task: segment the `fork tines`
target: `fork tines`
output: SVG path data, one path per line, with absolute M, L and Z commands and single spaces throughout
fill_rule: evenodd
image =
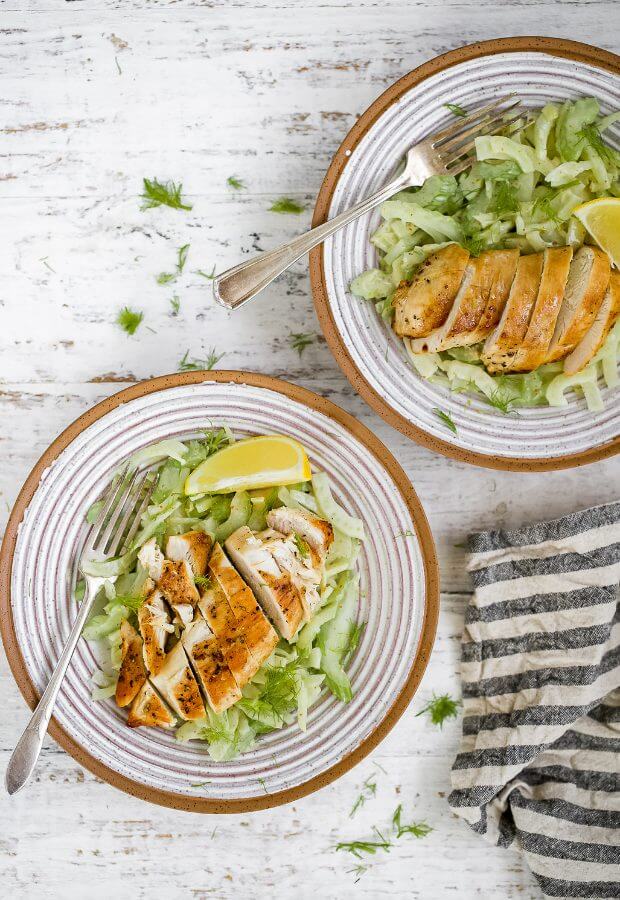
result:
M 108 556 L 112 556 L 128 548 L 139 526 L 142 515 L 146 509 L 157 480 L 155 473 L 149 471 L 145 473 L 127 466 L 115 475 L 108 491 L 102 500 L 102 506 L 84 548 L 86 552 L 95 552 Z

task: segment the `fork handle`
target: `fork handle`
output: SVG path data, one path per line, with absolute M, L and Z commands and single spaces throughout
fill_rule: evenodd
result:
M 331 235 L 363 214 L 371 210 L 410 183 L 408 177 L 403 173 L 376 193 L 344 212 L 273 250 L 262 253 L 217 275 L 213 283 L 214 296 L 218 303 L 229 309 L 234 310 L 254 297 L 302 256 L 311 250 Z
M 93 606 L 95 598 L 105 579 L 99 578 L 88 578 L 87 583 L 87 591 L 60 657 L 47 686 L 27 726 L 12 753 L 5 775 L 5 786 L 8 793 L 13 794 L 20 790 L 30 779 L 37 762 L 60 687 L 84 626 Z

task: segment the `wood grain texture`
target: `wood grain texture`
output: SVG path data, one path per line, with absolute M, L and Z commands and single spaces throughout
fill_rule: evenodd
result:
M 254 4 L 230 0 L 155 2 L 104 0 L 59 4 L 52 0 L 0 3 L 0 192 L 3 202 L 0 224 L 0 463 L 0 523 L 4 522 L 26 473 L 53 437 L 88 407 L 129 382 L 175 370 L 185 350 L 199 358 L 216 346 L 226 365 L 281 376 L 325 395 L 361 419 L 388 445 L 411 477 L 435 532 L 442 572 L 442 610 L 436 647 L 417 699 L 372 758 L 329 788 L 296 804 L 249 817 L 201 817 L 148 806 L 100 783 L 48 742 L 34 783 L 22 794 L 1 803 L 8 826 L 0 840 L 0 873 L 7 896 L 15 898 L 250 898 L 449 897 L 535 898 L 539 894 L 517 853 L 489 848 L 447 812 L 448 770 L 458 742 L 458 722 L 437 730 L 415 714 L 433 691 L 458 693 L 459 634 L 469 586 L 461 544 L 471 530 L 553 516 L 605 500 L 619 469 L 614 461 L 568 472 L 529 476 L 467 468 L 420 449 L 383 423 L 354 395 L 319 336 L 300 357 L 290 344 L 290 332 L 317 332 L 305 264 L 300 263 L 254 303 L 232 316 L 211 303 L 209 284 L 195 272 L 226 267 L 258 249 L 270 248 L 308 225 L 313 201 L 331 156 L 356 117 L 390 83 L 424 60 L 459 44 L 495 36 L 535 33 L 575 38 L 613 50 L 619 15 L 614 2 L 437 2 L 268 0 Z M 390 853 L 374 857 L 369 871 L 355 884 L 351 858 L 333 851 L 336 840 L 369 836 L 372 825 L 385 826 L 399 801 L 407 818 L 425 818 L 435 829 L 425 840 L 403 839 Z M 141 178 L 154 176 L 182 181 L 193 211 L 139 210 Z M 3 766 L 26 720 L 25 708 L 3 659 L 0 680 L 6 710 L 0 722 L 0 755 Z M 350 820 L 350 809 L 375 760 L 387 771 L 377 770 L 377 796 Z M 113 323 L 125 304 L 145 312 L 145 321 L 132 339 Z M 173 269 L 177 247 L 191 244 L 185 272 L 173 285 L 159 286 L 154 276 Z M 308 207 L 302 216 L 278 216 L 267 209 L 280 196 L 291 196 Z M 228 188 L 225 179 L 234 173 L 248 185 L 242 192 Z M 180 312 L 172 316 L 172 294 L 179 296 Z

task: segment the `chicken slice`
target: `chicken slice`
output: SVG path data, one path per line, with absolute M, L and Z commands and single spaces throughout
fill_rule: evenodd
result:
M 120 626 L 121 642 L 121 664 L 116 689 L 115 698 L 119 707 L 128 706 L 135 698 L 147 679 L 147 673 L 143 657 L 143 643 L 142 639 L 136 630 L 127 620 L 123 619 Z
M 394 329 L 398 336 L 423 337 L 442 325 L 449 313 L 462 280 L 469 257 L 469 252 L 454 242 L 428 256 L 410 282 L 402 282 L 396 290 L 392 301 L 395 312 Z
M 293 637 L 304 619 L 304 609 L 300 592 L 293 582 L 289 574 L 281 571 L 273 556 L 260 539 L 255 536 L 247 526 L 242 526 L 226 540 L 225 547 L 233 562 L 253 590 L 266 613 L 282 636 L 289 641 Z
M 173 562 L 169 560 L 164 561 L 161 575 L 158 581 L 158 586 L 167 601 L 175 612 L 180 623 L 185 627 L 194 619 L 194 607 L 198 604 L 199 596 L 189 563 L 183 559 L 178 562 Z
M 164 555 L 157 545 L 156 538 L 153 537 L 142 546 L 138 554 L 138 560 L 147 572 L 149 576 L 153 581 L 158 582 L 161 577 L 165 560 Z
M 565 360 L 564 365 L 564 374 L 571 375 L 577 373 L 591 360 L 602 346 L 612 328 L 620 316 L 620 272 L 612 270 L 610 276 L 610 282 L 605 297 L 593 324 L 577 346 Z
M 230 669 L 226 663 L 218 640 L 204 619 L 200 616 L 183 632 L 182 642 L 193 669 L 213 710 L 217 713 L 224 711 L 238 701 L 242 695 Z
M 138 611 L 138 621 L 140 633 L 143 641 L 143 658 L 147 669 L 152 675 L 157 673 L 165 661 L 165 647 L 168 634 L 174 631 L 167 608 L 164 602 L 162 592 L 155 588 L 145 599 Z
M 176 719 L 167 705 L 161 698 L 150 682 L 147 679 L 133 702 L 128 715 L 127 724 L 130 727 L 148 726 L 153 727 L 173 728 L 176 723 Z
M 454 347 L 472 345 L 484 339 L 496 324 L 506 303 L 515 274 L 519 256 L 519 250 L 485 251 L 478 257 L 469 260 L 460 286 L 446 321 L 425 338 L 420 338 L 410 343 L 413 352 L 436 352 Z
M 526 334 L 510 366 L 510 371 L 532 371 L 545 362 L 563 299 L 573 253 L 572 247 L 548 248 L 544 252 L 543 269 L 539 289 Z
M 183 534 L 170 536 L 166 544 L 166 557 L 175 562 L 180 562 L 184 560 L 188 563 L 194 577 L 205 575 L 209 557 L 212 548 L 213 542 L 209 535 L 201 531 L 190 531 Z
M 274 530 L 267 530 L 256 535 L 263 543 L 266 548 L 273 556 L 281 571 L 289 574 L 293 583 L 299 591 L 304 611 L 304 621 L 309 621 L 322 600 L 318 589 L 322 579 L 324 568 L 324 558 L 303 539 L 299 537 L 298 533 L 286 535 Z
M 232 624 L 221 601 L 222 595 L 232 613 L 237 629 L 226 635 L 230 639 L 241 639 L 254 660 L 256 667 L 252 675 L 271 654 L 278 642 L 278 635 L 265 615 L 252 591 L 239 574 L 224 553 L 220 545 L 216 543 L 209 564 L 209 573 L 212 578 L 214 588 L 219 590 L 220 613 L 221 617 L 217 624 L 207 615 L 205 616 L 210 626 L 220 639 L 220 644 L 225 644 L 218 630 L 222 621 L 232 627 Z M 204 604 L 200 605 L 204 615 Z
M 499 322 L 495 329 L 486 339 L 482 353 L 482 360 L 488 370 L 493 373 L 508 370 L 512 361 L 526 334 L 537 296 L 542 273 L 543 253 L 520 257 L 507 301 Z
M 237 619 L 220 585 L 212 577 L 212 585 L 205 589 L 199 602 L 199 609 L 212 631 L 216 635 L 226 664 L 232 673 L 237 685 L 241 688 L 256 674 L 262 663 L 270 654 L 275 644 L 262 649 L 253 632 L 257 630 L 251 618 L 247 617 L 247 621 Z M 252 651 L 249 641 L 253 643 L 256 656 Z
M 191 721 L 203 718 L 206 714 L 198 685 L 190 667 L 182 644 L 180 640 L 171 651 L 167 654 L 163 665 L 157 673 L 151 679 L 154 685 L 171 708 L 184 720 Z
M 546 361 L 552 361 L 562 357 L 575 348 L 593 324 L 602 305 L 609 283 L 611 270 L 609 256 L 598 248 L 583 246 L 576 252 L 572 261 L 564 296 L 547 356 Z
M 325 520 L 308 511 L 283 507 L 269 511 L 267 518 L 267 524 L 273 529 L 286 535 L 294 533 L 298 534 L 315 550 L 324 558 L 334 539 L 334 533 L 332 525 Z

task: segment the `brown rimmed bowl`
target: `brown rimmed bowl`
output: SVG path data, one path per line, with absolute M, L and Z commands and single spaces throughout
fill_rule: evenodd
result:
M 103 490 L 121 461 L 141 447 L 170 436 L 188 437 L 213 424 L 228 423 L 238 436 L 277 432 L 291 435 L 304 443 L 313 466 L 329 473 L 338 502 L 364 520 L 367 534 L 359 562 L 361 588 L 359 619 L 368 623 L 348 669 L 356 696 L 346 706 L 325 692 L 310 711 L 307 732 L 303 733 L 295 725 L 261 737 L 253 750 L 230 762 L 212 762 L 200 742 L 178 743 L 170 733 L 155 729 L 129 729 L 114 701 L 94 702 L 90 699 L 90 675 L 97 666 L 96 650 L 84 640 L 78 645 L 48 731 L 84 767 L 114 786 L 145 800 L 184 810 L 214 813 L 251 811 L 293 801 L 332 782 L 366 756 L 398 721 L 419 684 L 432 648 L 438 615 L 438 571 L 433 541 L 424 512 L 409 481 L 396 460 L 367 428 L 329 401 L 305 389 L 266 376 L 235 371 L 180 373 L 136 384 L 99 403 L 69 426 L 51 445 L 28 476 L 12 511 L 0 553 L 0 628 L 11 670 L 27 703 L 32 709 L 49 678 L 75 614 L 74 587 L 77 555 L 86 533 L 85 512 Z

